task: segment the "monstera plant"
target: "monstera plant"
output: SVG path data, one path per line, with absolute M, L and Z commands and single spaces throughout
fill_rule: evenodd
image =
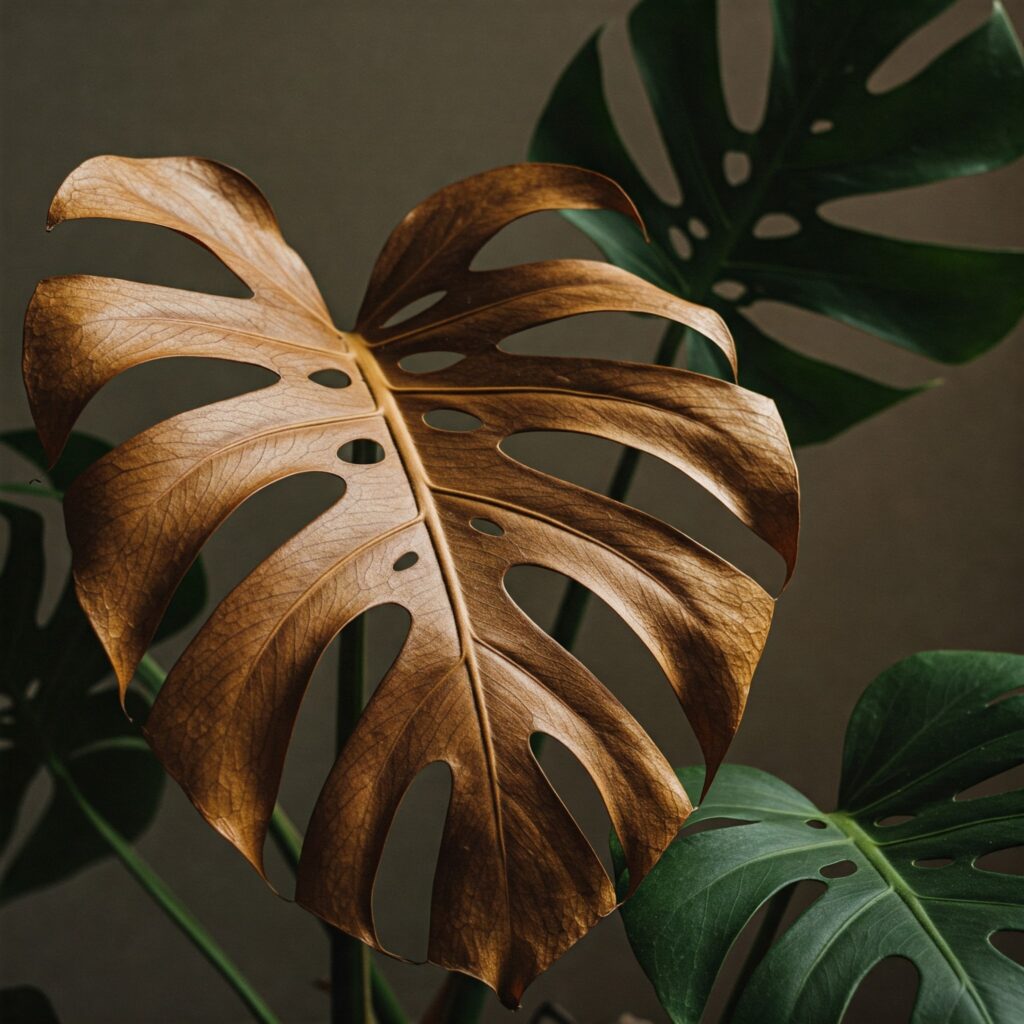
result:
M 741 384 L 775 398 L 794 445 L 820 442 L 920 390 L 891 387 L 798 352 L 760 328 L 748 314 L 758 300 L 775 300 L 831 317 L 943 364 L 962 363 L 986 351 L 1014 326 L 1024 310 L 1024 259 L 1016 253 L 960 249 L 894 239 L 839 226 L 821 206 L 831 200 L 917 186 L 1000 167 L 1024 155 L 1024 62 L 1008 16 L 997 2 L 987 20 L 911 80 L 881 93 L 869 81 L 876 68 L 913 32 L 949 7 L 956 0 L 846 0 L 772 0 L 774 44 L 765 117 L 756 132 L 739 130 L 730 119 L 721 78 L 717 0 L 641 0 L 628 19 L 632 49 L 682 194 L 678 204 L 663 200 L 642 176 L 613 123 L 603 88 L 598 34 L 591 38 L 563 73 L 536 128 L 530 152 L 535 159 L 564 161 L 598 170 L 620 182 L 638 205 L 653 244 L 628 220 L 614 213 L 573 211 L 567 214 L 614 262 L 679 295 L 712 306 L 724 316 L 737 342 Z M 723 362 L 692 332 L 685 345 L 688 365 L 704 373 L 722 373 Z M 674 360 L 683 332 L 671 328 L 661 346 L 660 361 Z
M 81 408 L 113 376 L 142 362 L 189 355 L 254 363 L 277 373 L 277 384 L 161 422 L 102 457 L 72 484 L 64 501 L 77 595 L 115 669 L 122 698 L 177 589 L 206 539 L 243 500 L 274 481 L 306 471 L 333 474 L 346 482 L 343 497 L 262 563 L 220 603 L 169 674 L 144 725 L 150 745 L 199 810 L 262 874 L 263 852 L 290 735 L 311 671 L 334 636 L 367 609 L 389 602 L 406 607 L 413 621 L 403 650 L 350 733 L 313 811 L 297 869 L 297 900 L 328 923 L 379 949 L 370 899 L 383 844 L 400 799 L 420 769 L 441 760 L 451 768 L 453 789 L 434 887 L 428 956 L 438 964 L 485 980 L 513 1007 L 531 979 L 617 905 L 614 886 L 535 760 L 529 741 L 537 732 L 557 737 L 591 773 L 605 800 L 635 884 L 650 870 L 692 809 L 686 792 L 646 734 L 594 676 L 520 611 L 502 587 L 505 573 L 519 563 L 548 567 L 601 595 L 638 634 L 662 666 L 700 740 L 711 779 L 737 728 L 774 605 L 756 582 L 663 522 L 512 460 L 500 443 L 518 431 L 557 430 L 600 435 L 658 456 L 698 481 L 794 568 L 798 520 L 797 480 L 788 441 L 772 401 L 727 382 L 681 370 L 605 361 L 517 355 L 501 350 L 500 341 L 535 324 L 604 309 L 655 314 L 703 333 L 734 363 L 732 339 L 719 316 L 608 264 L 563 259 L 477 272 L 468 268 L 479 248 L 508 222 L 541 209 L 602 208 L 637 217 L 621 188 L 597 173 L 559 165 L 518 165 L 486 173 L 442 190 L 412 211 L 392 234 L 377 261 L 354 330 L 336 329 L 306 267 L 282 239 L 267 201 L 241 173 L 206 160 L 98 157 L 75 169 L 52 202 L 49 224 L 93 216 L 152 223 L 182 232 L 213 252 L 253 291 L 250 299 L 233 299 L 96 277 L 62 277 L 39 284 L 26 316 L 24 378 L 42 444 L 55 460 Z M 408 367 L 409 358 L 429 352 L 452 353 L 456 362 L 427 374 Z M 439 291 L 440 300 L 403 320 L 403 309 Z M 469 429 L 454 429 L 438 412 L 457 412 Z

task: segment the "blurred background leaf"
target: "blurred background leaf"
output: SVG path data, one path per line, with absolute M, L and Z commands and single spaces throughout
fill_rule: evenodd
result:
M 881 93 L 867 85 L 873 72 L 907 37 L 953 4 L 955 0 L 912 0 L 890 5 L 864 0 L 774 0 L 774 48 L 766 113 L 758 132 L 741 131 L 730 120 L 721 78 L 717 0 L 642 0 L 628 19 L 633 53 L 683 196 L 679 205 L 663 200 L 640 173 L 618 132 L 605 99 L 597 32 L 562 74 L 535 131 L 530 158 L 577 164 L 603 172 L 618 181 L 635 200 L 651 235 L 650 245 L 627 219 L 614 213 L 571 212 L 565 215 L 595 241 L 609 259 L 690 300 L 711 304 L 727 319 L 737 341 L 741 384 L 775 398 L 794 444 L 819 443 L 922 389 L 890 387 L 794 350 L 756 325 L 743 311 L 759 300 L 775 300 L 829 316 L 940 363 L 964 363 L 993 346 L 1015 325 L 1024 307 L 1024 265 L 1020 254 L 947 247 L 892 239 L 835 225 L 819 209 L 828 200 L 915 186 L 999 168 L 1024 154 L 1024 69 L 1018 40 L 1001 5 L 995 4 L 987 21 L 938 57 L 911 80 Z M 725 376 L 719 358 L 691 331 L 686 337 L 687 365 L 698 372 Z M 672 359 L 679 341 L 667 338 L 660 355 Z
M 81 810 L 75 792 L 61 781 L 64 776 L 122 836 L 133 841 L 149 826 L 159 805 L 165 776 L 133 724 L 119 710 L 116 688 L 105 684 L 111 672 L 107 658 L 78 605 L 70 575 L 64 582 L 56 606 L 44 623 L 38 617 L 45 573 L 44 521 L 39 512 L 13 501 L 0 500 L 0 513 L 8 528 L 7 550 L 0 576 L 0 702 L 0 850 L 5 864 L 0 879 L 0 903 L 65 878 L 113 852 Z M 0 486 L 12 496 L 36 491 L 43 500 L 57 497 L 81 471 L 111 447 L 88 435 L 74 434 L 58 464 L 48 471 L 39 441 L 31 430 L 0 434 L 0 443 L 21 455 L 38 470 L 39 478 Z M 206 582 L 201 564 L 193 566 L 166 613 L 157 639 L 181 630 L 200 613 L 206 598 Z M 26 796 L 40 774 L 48 775 L 51 786 L 43 811 L 11 849 Z M 145 711 L 147 699 L 131 692 L 126 708 L 133 719 Z

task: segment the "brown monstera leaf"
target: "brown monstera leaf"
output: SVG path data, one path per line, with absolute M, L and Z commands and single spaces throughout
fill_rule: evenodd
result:
M 247 496 L 291 474 L 322 471 L 345 479 L 345 495 L 262 563 L 218 606 L 171 672 L 145 727 L 154 750 L 206 818 L 262 872 L 262 849 L 292 729 L 311 671 L 331 640 L 351 619 L 384 602 L 404 606 L 413 620 L 403 651 L 371 699 L 320 794 L 303 847 L 296 898 L 308 909 L 379 949 L 370 907 L 373 882 L 390 822 L 414 775 L 434 761 L 451 767 L 452 793 L 434 887 L 429 959 L 483 979 L 513 1006 L 530 980 L 615 906 L 615 893 L 598 859 L 530 753 L 531 734 L 549 733 L 574 753 L 600 788 L 636 884 L 652 866 L 690 812 L 689 801 L 650 738 L 600 682 L 520 611 L 502 586 L 511 565 L 540 565 L 575 579 L 608 602 L 648 645 L 672 684 L 714 771 L 735 732 L 769 625 L 774 602 L 756 583 L 673 528 L 643 513 L 525 466 L 500 451 L 499 442 L 517 431 L 556 430 L 598 435 L 649 452 L 693 477 L 793 565 L 797 533 L 797 480 L 789 446 L 772 401 L 717 379 L 651 365 L 509 354 L 497 344 L 518 331 L 563 317 L 607 309 L 655 314 L 697 329 L 733 357 L 732 340 L 719 317 L 606 263 L 566 259 L 471 272 L 473 255 L 504 225 L 535 210 L 606 208 L 637 219 L 631 203 L 613 181 L 567 165 L 526 164 L 488 172 L 443 189 L 412 211 L 389 238 L 377 262 L 354 331 L 337 330 L 306 267 L 283 240 L 270 207 L 252 183 L 231 168 L 194 158 L 136 160 L 107 156 L 83 163 L 60 187 L 48 223 L 98 216 L 153 223 L 179 231 L 212 251 L 253 290 L 245 300 L 96 277 L 70 276 L 40 283 L 26 316 L 25 377 L 38 429 L 53 458 L 83 406 L 113 375 L 151 359 L 199 355 L 256 364 L 279 375 L 274 385 L 174 417 L 132 438 L 94 465 L 72 488 L 65 504 L 78 594 L 125 688 L 184 572 L 212 532 Z M 406 356 L 433 351 L 458 353 L 460 361 L 425 375 L 402 368 Z M 475 416 L 478 429 L 453 434 L 424 420 L 436 408 Z M 354 465 L 342 457 L 353 440 L 377 442 L 380 462 Z M 389 326 L 404 307 L 438 291 L 445 295 L 427 310 Z M 335 371 L 335 387 L 323 386 L 320 371 Z

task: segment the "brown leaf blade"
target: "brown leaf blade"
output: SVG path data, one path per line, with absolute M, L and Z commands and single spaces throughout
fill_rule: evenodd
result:
M 566 430 L 604 437 L 647 451 L 693 477 L 794 567 L 798 522 L 797 480 L 789 446 L 772 402 L 727 383 L 682 371 L 628 363 L 510 355 L 498 343 L 529 326 L 604 309 L 664 316 L 705 333 L 733 360 L 732 339 L 717 316 L 606 264 L 564 259 L 480 272 L 469 268 L 480 247 L 510 221 L 538 210 L 601 207 L 636 217 L 622 190 L 600 175 L 561 165 L 519 165 L 488 172 L 442 190 L 411 212 L 391 235 L 374 269 L 355 332 L 337 331 L 305 266 L 283 240 L 268 204 L 247 178 L 220 165 L 191 158 L 142 160 L 100 156 L 72 172 L 55 199 L 49 223 L 94 215 L 149 222 L 184 233 L 215 253 L 253 292 L 240 300 L 93 277 L 59 278 L 39 285 L 26 316 L 24 375 L 39 433 L 54 457 L 83 406 L 112 376 L 143 362 L 177 356 L 224 358 L 261 365 L 279 376 L 270 387 L 170 418 L 129 440 L 85 473 L 67 494 L 66 509 L 79 597 L 126 688 L 181 577 L 212 532 L 252 493 L 294 473 L 323 472 L 345 480 L 344 496 L 265 560 L 219 604 L 172 670 L 145 727 L 154 750 L 206 818 L 263 873 L 262 850 L 290 738 L 310 674 L 332 638 L 353 618 L 386 602 L 404 606 L 413 622 L 404 649 L 368 704 L 318 798 L 303 848 L 296 897 L 308 909 L 379 949 L 370 900 L 381 852 L 400 799 L 418 772 L 435 761 L 449 765 L 452 794 L 434 886 L 429 952 L 431 961 L 482 978 L 514 1006 L 528 983 L 615 906 L 614 890 L 595 854 L 532 756 L 530 736 L 552 734 L 578 758 L 599 787 L 636 885 L 689 814 L 690 803 L 652 740 L 594 676 L 520 611 L 504 590 L 504 575 L 515 564 L 541 565 L 577 580 L 611 604 L 651 650 L 678 696 L 714 771 L 736 729 L 771 619 L 773 599 L 741 572 L 660 520 L 513 461 L 499 444 L 523 430 Z M 463 357 L 446 369 L 419 375 L 402 368 L 406 356 L 440 349 Z M 455 435 L 429 425 L 425 415 L 441 407 L 475 416 L 479 428 Z M 383 460 L 358 467 L 342 461 L 343 446 L 361 438 L 381 445 Z M 404 307 L 439 290 L 445 295 L 428 310 L 393 324 Z M 315 378 L 320 370 L 341 371 L 348 386 L 324 388 Z M 474 518 L 497 524 L 497 535 L 474 529 Z

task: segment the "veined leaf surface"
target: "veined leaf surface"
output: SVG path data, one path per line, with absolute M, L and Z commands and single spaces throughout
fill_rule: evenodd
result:
M 437 760 L 451 767 L 453 789 L 434 887 L 429 956 L 436 963 L 483 978 L 513 1005 L 531 979 L 616 905 L 614 886 L 530 752 L 531 734 L 551 733 L 581 761 L 598 786 L 639 880 L 683 823 L 691 805 L 669 767 L 639 725 L 585 668 L 523 614 L 504 591 L 503 576 L 515 564 L 539 565 L 574 578 L 604 598 L 647 643 L 678 695 L 714 772 L 737 726 L 771 618 L 773 599 L 740 571 L 657 519 L 519 464 L 499 449 L 501 440 L 521 430 L 563 430 L 597 435 L 648 451 L 696 479 L 793 566 L 797 536 L 797 480 L 788 442 L 772 402 L 722 380 L 647 365 L 509 354 L 497 345 L 514 332 L 563 317 L 602 310 L 654 313 L 702 332 L 733 362 L 732 339 L 718 315 L 604 263 L 565 259 L 471 272 L 473 255 L 505 224 L 538 210 L 601 207 L 637 216 L 625 193 L 602 175 L 561 165 L 520 165 L 488 172 L 442 190 L 413 210 L 390 236 L 376 264 L 354 331 L 335 329 L 310 273 L 284 241 L 265 198 L 238 172 L 204 160 L 99 157 L 73 171 L 54 199 L 49 222 L 98 216 L 148 222 L 180 231 L 211 250 L 253 290 L 249 300 L 219 297 L 96 277 L 61 278 L 40 283 L 26 320 L 25 378 L 40 435 L 54 456 L 83 405 L 113 375 L 145 361 L 176 356 L 205 356 L 258 364 L 279 375 L 272 386 L 170 418 L 125 443 L 85 474 L 67 495 L 67 519 L 79 596 L 118 671 L 123 690 L 180 578 L 214 529 L 254 491 L 295 473 L 322 472 L 345 480 L 345 496 L 265 560 L 218 606 L 171 672 L 145 727 L 153 748 L 205 817 L 262 872 L 262 850 L 296 714 L 316 660 L 345 623 L 376 605 L 395 602 L 410 611 L 412 625 L 400 657 L 374 694 L 324 786 L 305 837 L 296 896 L 305 907 L 378 948 L 370 897 L 385 838 L 401 797 L 419 771 Z M 433 350 L 456 353 L 460 361 L 427 375 L 402 369 L 405 357 Z M 424 418 L 437 409 L 455 410 L 479 425 L 462 433 L 435 428 Z M 376 446 L 378 462 L 355 465 L 344 460 L 348 444 Z M 431 308 L 395 323 L 404 308 L 436 291 L 445 293 Z

